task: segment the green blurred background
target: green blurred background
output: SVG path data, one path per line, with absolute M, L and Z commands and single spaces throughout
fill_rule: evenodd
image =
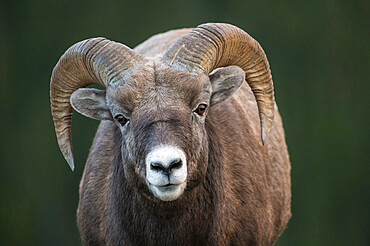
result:
M 267 54 L 271 65 L 275 86 L 276 99 L 284 121 L 292 166 L 292 220 L 276 245 L 370 245 L 369 118 L 369 27 L 370 22 L 369 1 L 240 1 L 209 1 L 199 0 L 177 1 L 70 1 L 13 1 L 1 0 L 0 5 L 0 143 L 0 245 L 80 245 L 75 219 L 78 197 L 78 185 L 88 153 L 98 123 L 74 113 L 73 136 L 76 159 L 76 170 L 73 174 L 58 149 L 49 107 L 49 81 L 52 69 L 65 50 L 74 43 L 90 37 L 103 36 L 133 47 L 154 34 L 177 28 L 190 27 L 207 22 L 225 22 L 235 24 L 248 32 L 261 43 Z

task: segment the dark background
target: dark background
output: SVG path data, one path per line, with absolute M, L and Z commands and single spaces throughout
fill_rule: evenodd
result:
M 0 245 L 80 245 L 75 219 L 78 197 L 78 184 L 98 122 L 74 114 L 73 135 L 76 163 L 76 170 L 73 174 L 58 149 L 49 104 L 49 82 L 52 70 L 59 58 L 70 45 L 90 37 L 103 36 L 133 47 L 154 34 L 177 28 L 190 27 L 207 22 L 225 22 L 234 24 L 245 30 L 258 40 L 266 52 L 270 62 L 274 80 L 276 97 L 285 126 L 292 166 L 292 220 L 276 245 L 370 245 L 369 118 L 369 1 L 261 1 L 206 1 L 202 0 L 180 1 L 66 1 L 12 1 L 2 0 L 0 4 L 0 239 Z

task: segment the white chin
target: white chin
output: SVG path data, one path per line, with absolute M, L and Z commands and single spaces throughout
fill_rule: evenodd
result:
M 161 186 L 157 186 L 150 184 L 150 189 L 154 195 L 154 196 L 163 201 L 173 201 L 179 198 L 183 193 L 186 186 L 186 182 L 176 185 Z

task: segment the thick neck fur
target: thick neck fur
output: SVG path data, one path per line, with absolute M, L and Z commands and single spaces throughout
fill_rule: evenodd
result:
M 215 228 L 220 228 L 213 223 L 220 223 L 220 218 L 216 219 L 218 214 L 220 201 L 225 195 L 221 193 L 226 189 L 217 186 L 223 186 L 222 167 L 222 149 L 217 138 L 217 135 L 213 133 L 214 128 L 210 122 L 206 122 L 206 127 L 209 139 L 209 160 L 208 169 L 204 181 L 192 191 L 186 191 L 181 199 L 169 203 L 152 201 L 135 192 L 124 177 L 120 148 L 115 149 L 115 166 L 113 170 L 111 193 L 111 206 L 107 220 L 109 224 L 107 229 L 108 235 L 106 244 L 111 245 L 122 245 L 126 242 L 130 242 L 133 245 L 208 245 L 214 242 L 220 242 L 217 238 Z M 121 143 L 121 138 L 119 132 L 115 133 L 116 143 Z

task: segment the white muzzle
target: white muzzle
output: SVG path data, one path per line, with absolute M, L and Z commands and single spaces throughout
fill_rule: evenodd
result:
M 163 201 L 171 201 L 175 200 L 181 196 L 186 186 L 187 170 L 187 166 L 185 153 L 180 149 L 176 147 L 172 146 L 159 146 L 150 151 L 146 158 L 146 179 L 149 189 L 153 192 L 154 196 Z

